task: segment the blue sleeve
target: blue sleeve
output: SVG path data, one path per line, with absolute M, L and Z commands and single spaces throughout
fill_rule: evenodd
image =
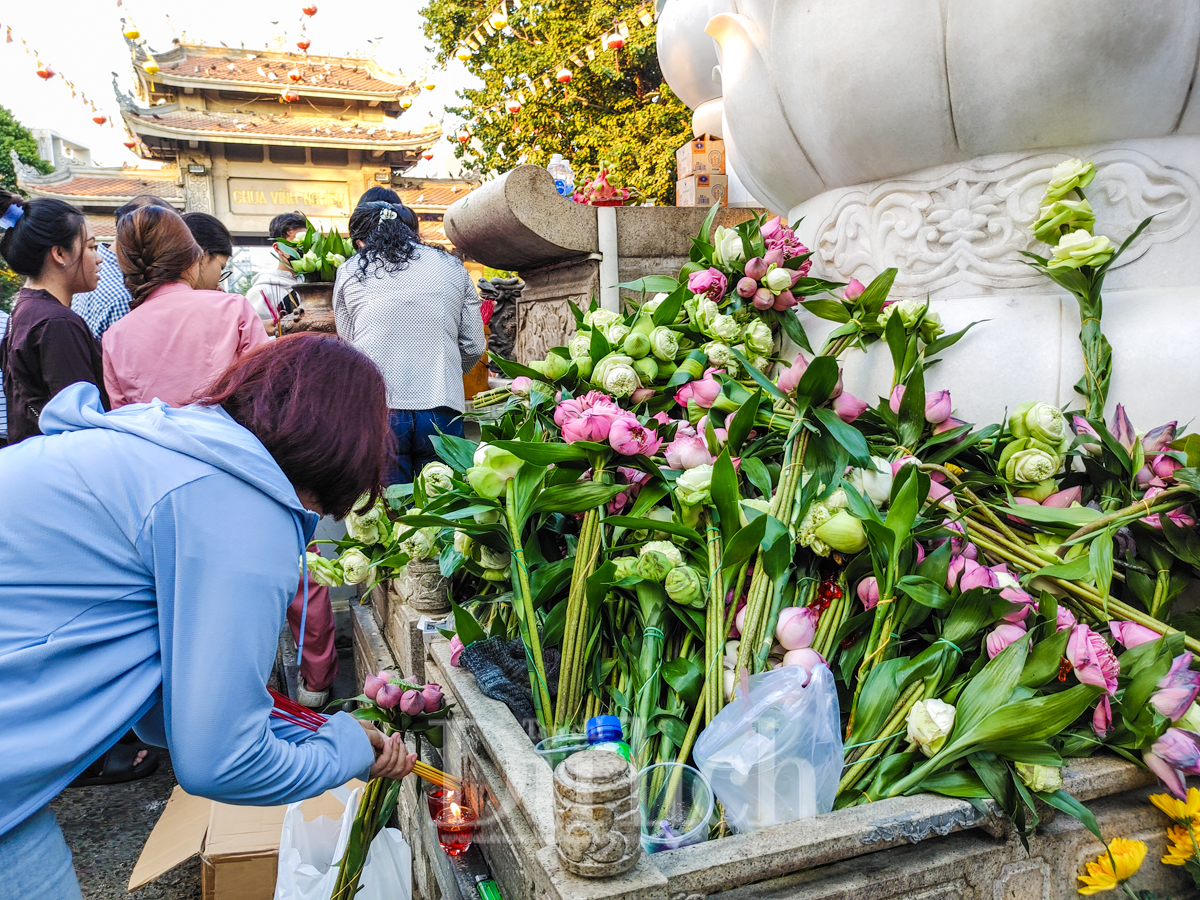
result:
M 354 717 L 340 712 L 304 740 L 284 729 L 282 740 L 269 715 L 273 705 L 266 685 L 275 657 L 279 633 L 298 580 L 302 538 L 292 512 L 248 484 L 230 475 L 208 475 L 172 491 L 154 507 L 138 542 L 154 570 L 159 614 L 163 723 L 176 777 L 187 792 L 224 802 L 247 805 L 285 804 L 317 795 L 366 772 L 375 758 L 368 739 Z

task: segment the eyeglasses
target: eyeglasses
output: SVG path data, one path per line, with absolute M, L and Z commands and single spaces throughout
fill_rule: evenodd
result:
M 231 263 L 227 263 L 221 272 L 217 283 L 223 283 L 236 274 L 236 272 Z

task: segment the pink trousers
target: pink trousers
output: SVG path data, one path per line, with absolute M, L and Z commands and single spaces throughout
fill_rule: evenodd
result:
M 308 612 L 305 624 L 304 646 L 301 664 L 301 674 L 309 690 L 321 692 L 332 683 L 338 672 L 338 659 L 335 647 L 335 623 L 328 589 L 315 583 L 310 576 L 308 590 Z M 299 641 L 301 616 L 304 599 L 304 586 L 302 582 L 286 614 L 294 640 Z

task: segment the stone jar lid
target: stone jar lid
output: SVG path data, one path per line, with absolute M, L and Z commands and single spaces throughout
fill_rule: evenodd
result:
M 572 754 L 555 769 L 554 780 L 556 792 L 571 803 L 598 804 L 629 800 L 635 794 L 636 776 L 632 766 L 618 754 L 604 750 L 590 750 Z

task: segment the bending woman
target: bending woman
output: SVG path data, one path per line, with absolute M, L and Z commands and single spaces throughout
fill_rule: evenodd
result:
M 370 360 L 333 336 L 304 334 L 282 339 L 245 356 L 219 378 L 202 403 L 177 410 L 160 403 L 133 406 L 105 415 L 95 385 L 75 384 L 50 401 L 40 418 L 45 435 L 0 452 L 0 759 L 0 897 L 79 898 L 70 856 L 48 802 L 132 726 L 143 740 L 169 748 L 177 780 L 190 793 L 238 805 L 282 804 L 307 798 L 359 776 L 404 777 L 413 766 L 399 735 L 390 737 L 342 712 L 312 734 L 271 719 L 272 699 L 265 688 L 301 560 L 320 513 L 343 517 L 362 493 L 377 497 L 389 442 L 384 381 Z
M 73 295 L 96 288 L 101 260 L 90 224 L 78 209 L 53 197 L 27 200 L 0 191 L 0 253 L 11 269 L 27 279 L 17 296 L 9 326 L 0 345 L 0 360 L 8 419 L 8 443 L 12 445 L 39 433 L 38 417 L 48 401 L 67 386 L 83 380 L 99 388 L 101 404 L 108 409 L 108 400 L 103 387 L 100 342 L 94 337 L 82 318 L 70 308 Z
M 396 439 L 397 458 L 386 480 L 388 484 L 410 482 L 423 466 L 437 458 L 429 437 L 440 432 L 462 437 L 461 414 L 466 410 L 462 376 L 473 368 L 486 349 L 479 297 L 462 262 L 444 250 L 423 243 L 403 221 L 396 206 L 382 201 L 365 201 L 350 216 L 349 231 L 359 253 L 338 269 L 334 289 L 334 313 L 338 333 L 378 364 L 386 383 L 391 426 Z

